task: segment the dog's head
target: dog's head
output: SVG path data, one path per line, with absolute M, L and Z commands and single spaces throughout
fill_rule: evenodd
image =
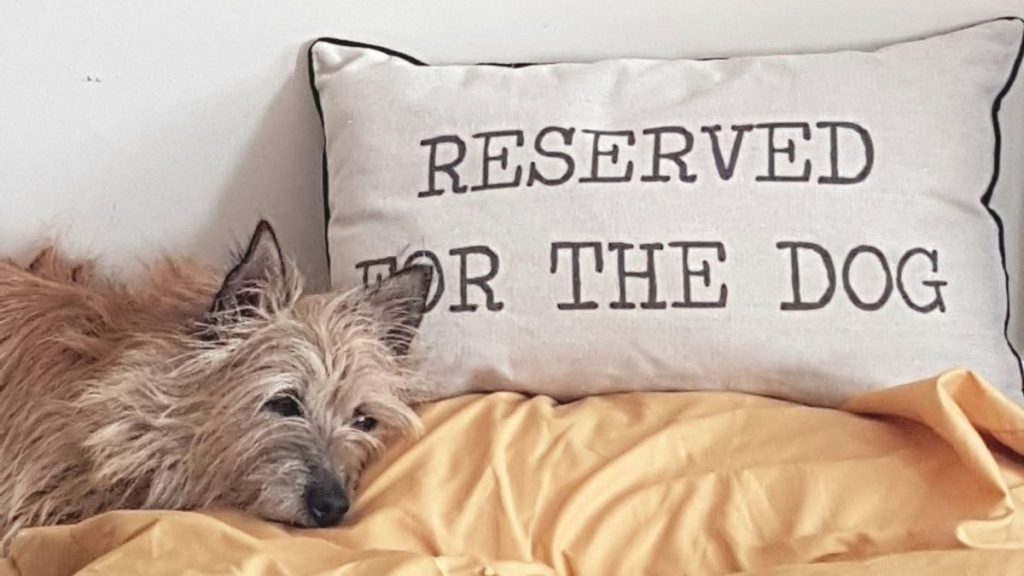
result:
M 418 420 L 408 405 L 418 388 L 406 354 L 422 317 L 426 293 L 431 283 L 431 268 L 422 265 L 406 268 L 370 288 L 343 293 L 301 297 L 291 265 L 283 256 L 271 226 L 261 221 L 244 253 L 226 276 L 203 326 L 203 337 L 212 344 L 207 358 L 217 358 L 210 385 L 214 428 L 196 438 L 196 456 L 209 462 L 210 468 L 228 476 L 223 480 L 234 487 L 237 505 L 270 519 L 302 526 L 330 526 L 340 521 L 349 507 L 358 478 L 369 457 L 389 438 L 414 429 Z
M 375 286 L 342 293 L 302 296 L 296 273 L 282 253 L 271 226 L 262 221 L 224 280 L 209 309 L 189 338 L 188 353 L 174 360 L 170 376 L 152 393 L 168 394 L 168 388 L 181 390 L 182 398 L 169 399 L 159 443 L 175 438 L 188 443 L 174 461 L 136 464 L 153 467 L 146 486 L 148 506 L 176 501 L 174 494 L 195 494 L 183 506 L 226 504 L 247 510 L 265 518 L 305 527 L 336 525 L 348 510 L 359 476 L 369 458 L 388 440 L 419 426 L 411 407 L 420 388 L 408 351 L 423 314 L 425 297 L 433 276 L 428 266 L 413 266 L 400 270 Z

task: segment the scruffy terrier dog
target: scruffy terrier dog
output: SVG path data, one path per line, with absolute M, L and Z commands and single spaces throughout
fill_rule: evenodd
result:
M 300 278 L 282 254 L 270 224 L 259 223 L 245 252 L 226 276 L 181 261 L 167 260 L 151 269 L 145 281 L 133 289 L 94 276 L 92 264 L 66 261 L 52 249 L 45 250 L 26 268 L 0 261 L 0 557 L 20 528 L 75 521 L 112 509 L 193 509 L 211 506 L 233 506 L 268 519 L 304 527 L 337 525 L 347 511 L 360 473 L 370 456 L 389 439 L 416 429 L 419 422 L 410 406 L 424 398 L 408 349 L 421 320 L 432 269 L 411 265 L 373 287 L 337 294 L 302 296 Z

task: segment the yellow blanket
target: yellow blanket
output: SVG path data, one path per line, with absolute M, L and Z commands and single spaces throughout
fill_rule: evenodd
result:
M 453 575 L 658 575 L 751 574 L 848 575 L 1024 574 L 1024 412 L 967 372 L 952 372 L 937 379 L 858 397 L 839 410 L 811 408 L 770 399 L 726 393 L 639 393 L 591 398 L 568 405 L 510 394 L 462 397 L 422 408 L 427 433 L 420 441 L 391 448 L 369 471 L 356 504 L 342 527 L 328 530 L 289 529 L 226 511 L 199 513 L 116 512 L 73 526 L 29 530 L 15 541 L 12 557 L 0 563 L 0 574 L 94 574 Z

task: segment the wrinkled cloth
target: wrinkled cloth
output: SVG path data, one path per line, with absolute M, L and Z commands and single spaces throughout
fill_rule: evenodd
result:
M 504 393 L 460 397 L 421 407 L 425 436 L 390 447 L 367 471 L 359 497 L 341 527 L 318 530 L 288 528 L 231 511 L 175 512 L 112 512 L 75 525 L 30 529 L 15 539 L 10 559 L 0 560 L 0 574 L 28 576 L 69 574 L 404 575 L 681 575 L 742 574 L 847 575 L 1024 574 L 1024 412 L 970 372 L 957 370 L 929 380 L 858 396 L 838 409 L 814 408 L 759 396 L 714 392 L 617 394 L 560 405 L 548 398 Z

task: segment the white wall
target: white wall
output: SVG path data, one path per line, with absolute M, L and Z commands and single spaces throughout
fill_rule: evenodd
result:
M 874 46 L 1005 15 L 1024 15 L 1024 0 L 713 0 L 695 1 L 555 0 L 425 1 L 399 0 L 333 1 L 177 0 L 166 2 L 132 0 L 0 0 L 0 256 L 26 257 L 43 235 L 61 233 L 75 252 L 101 255 L 106 263 L 131 272 L 140 258 L 158 251 L 186 252 L 214 262 L 223 261 L 231 244 L 242 239 L 260 214 L 275 221 L 283 241 L 318 288 L 326 283 L 320 172 L 320 129 L 308 90 L 304 50 L 310 40 L 325 35 L 387 45 L 432 62 L 588 60 L 616 56 L 674 57 L 716 56 Z M 1011 242 L 1011 260 L 1021 262 L 1016 242 Z

